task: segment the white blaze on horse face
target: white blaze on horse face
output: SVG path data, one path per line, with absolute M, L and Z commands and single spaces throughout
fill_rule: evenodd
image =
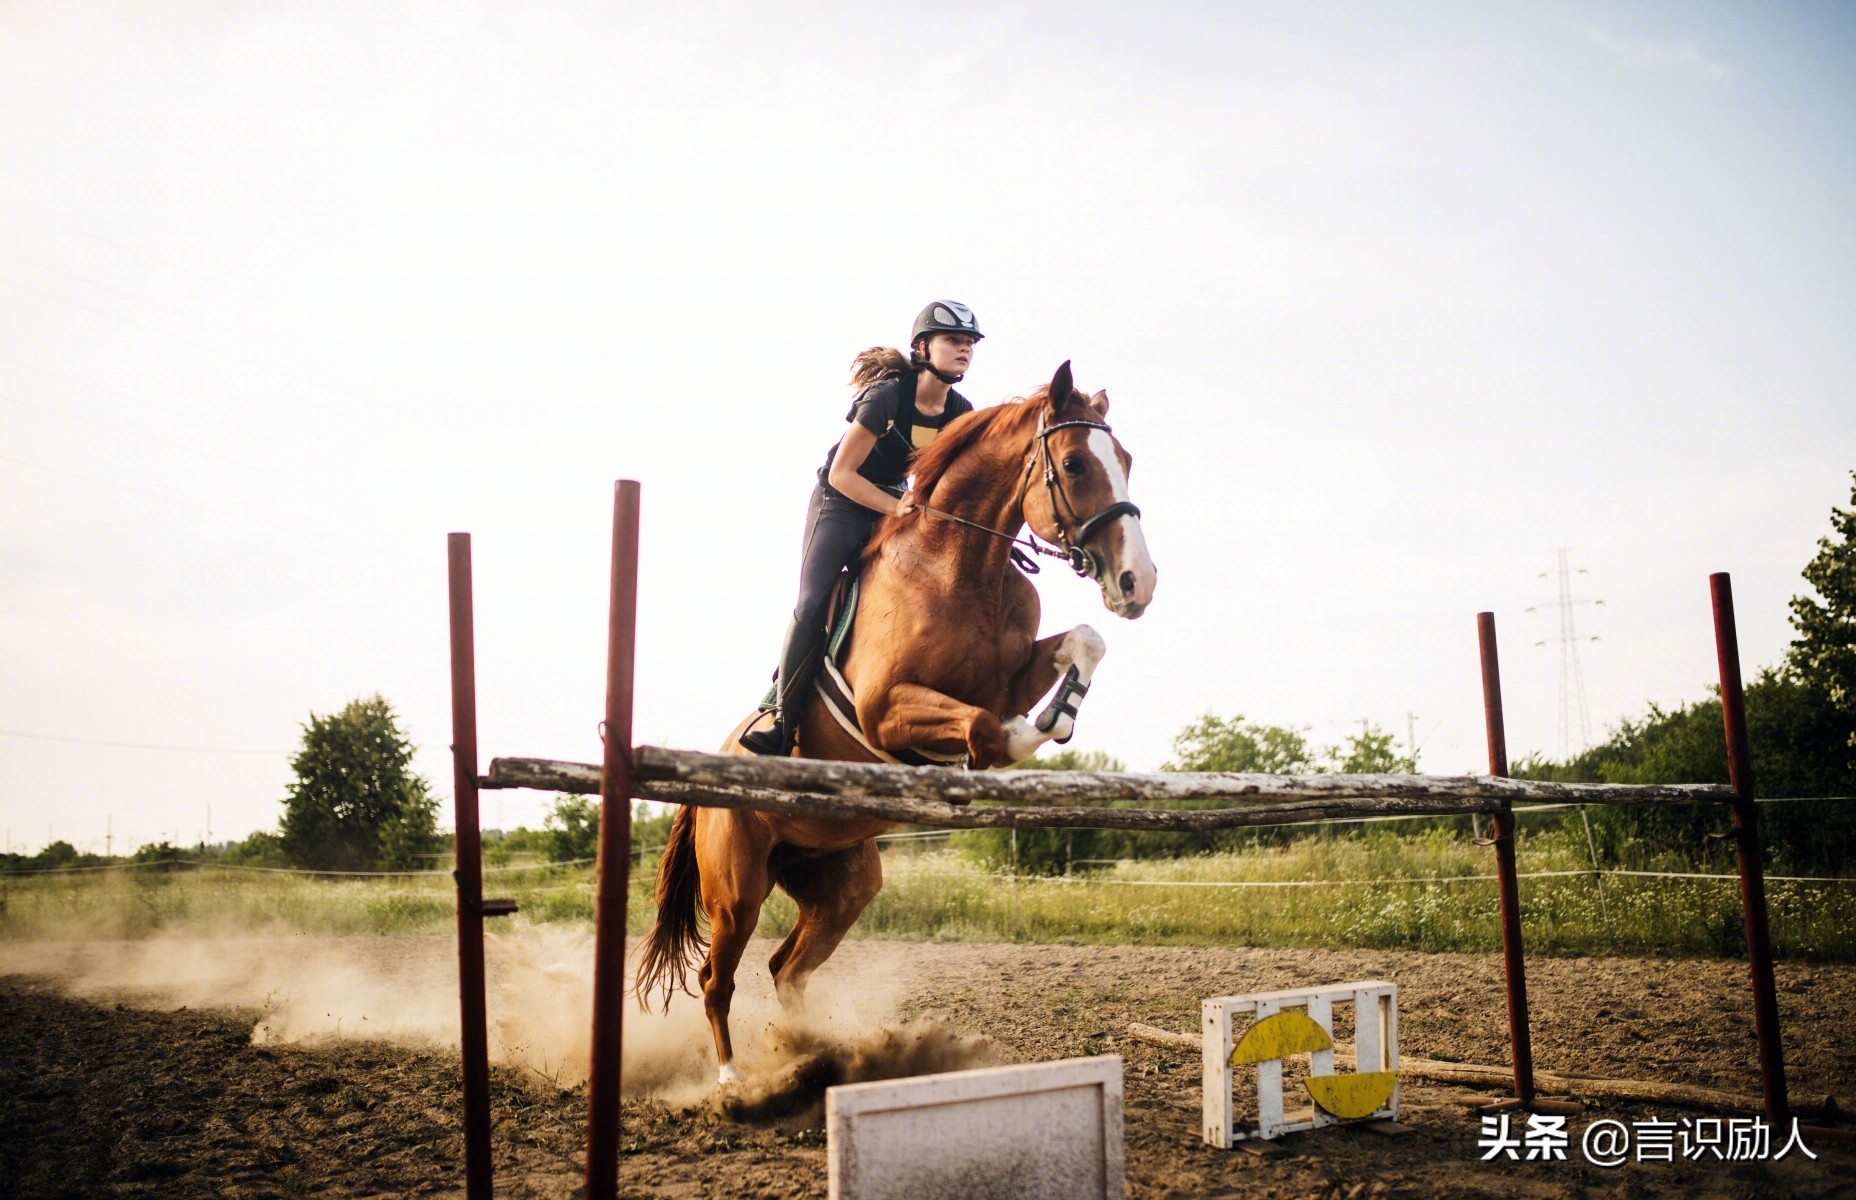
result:
M 1103 572 L 1101 584 L 1108 607 L 1119 615 L 1136 618 L 1151 603 L 1157 580 L 1157 571 L 1148 552 L 1139 518 L 1124 514 L 1113 523 L 1122 535 L 1119 559 L 1109 563 Z M 1111 486 L 1114 500 L 1120 502 L 1130 501 L 1127 479 L 1111 435 L 1104 430 L 1091 430 L 1088 436 L 1088 445 L 1102 465 Z M 1128 577 L 1129 587 L 1123 587 L 1124 576 Z

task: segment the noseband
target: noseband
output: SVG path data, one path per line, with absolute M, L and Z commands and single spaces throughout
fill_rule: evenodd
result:
M 1038 433 L 1038 448 L 1061 553 L 1052 556 L 1064 558 L 1079 576 L 1100 581 L 1104 565 L 1101 558 L 1086 548 L 1088 542 L 1107 525 L 1122 516 L 1140 517 L 1140 509 L 1130 501 L 1115 501 L 1085 520 L 1078 515 L 1058 475 L 1047 439 L 1058 430 L 1081 428 L 1112 433 L 1111 427 L 1103 422 L 1078 420 L 1047 424 L 1047 417 L 1041 416 Z M 1021 512 L 1024 491 L 1028 489 L 1035 464 L 1028 462 L 1025 483 L 1020 496 Z M 1065 527 L 1064 514 L 1066 510 L 1075 532 L 1073 539 Z

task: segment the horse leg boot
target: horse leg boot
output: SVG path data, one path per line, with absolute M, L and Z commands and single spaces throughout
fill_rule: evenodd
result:
M 1014 680 L 1010 695 L 1020 712 L 1028 713 L 1031 704 L 1056 681 L 1058 689 L 1034 721 L 1023 715 L 1011 717 L 1003 724 L 1009 761 L 1021 761 L 1032 756 L 1045 742 L 1067 743 L 1072 735 L 1079 706 L 1107 647 L 1102 637 L 1090 626 L 1080 625 L 1065 633 L 1041 640 L 1034 644 L 1032 660 Z
M 777 710 L 773 727 L 751 729 L 739 738 L 741 745 L 756 755 L 788 757 L 793 751 L 806 690 L 816 671 L 823 640 L 823 631 L 795 616 L 790 622 L 784 638 L 777 676 Z

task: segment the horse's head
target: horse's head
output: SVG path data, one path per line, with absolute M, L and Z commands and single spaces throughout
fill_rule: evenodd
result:
M 1132 460 L 1106 424 L 1108 401 L 1105 390 L 1088 397 L 1075 390 L 1069 361 L 1056 371 L 1049 389 L 1049 414 L 1040 423 L 1022 507 L 1027 521 L 1039 536 L 1064 548 L 1075 570 L 1099 583 L 1107 609 L 1130 620 L 1141 615 L 1153 598 L 1157 574 L 1144 540 L 1139 510 L 1130 499 L 1127 480 Z

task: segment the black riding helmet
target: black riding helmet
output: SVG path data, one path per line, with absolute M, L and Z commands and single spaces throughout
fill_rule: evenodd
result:
M 958 383 L 962 377 L 944 374 L 930 365 L 923 349 L 923 341 L 937 333 L 956 333 L 969 335 L 976 341 L 984 339 L 972 310 L 965 305 L 951 300 L 937 300 L 926 306 L 916 318 L 910 340 L 912 364 L 926 369 L 947 384 Z

